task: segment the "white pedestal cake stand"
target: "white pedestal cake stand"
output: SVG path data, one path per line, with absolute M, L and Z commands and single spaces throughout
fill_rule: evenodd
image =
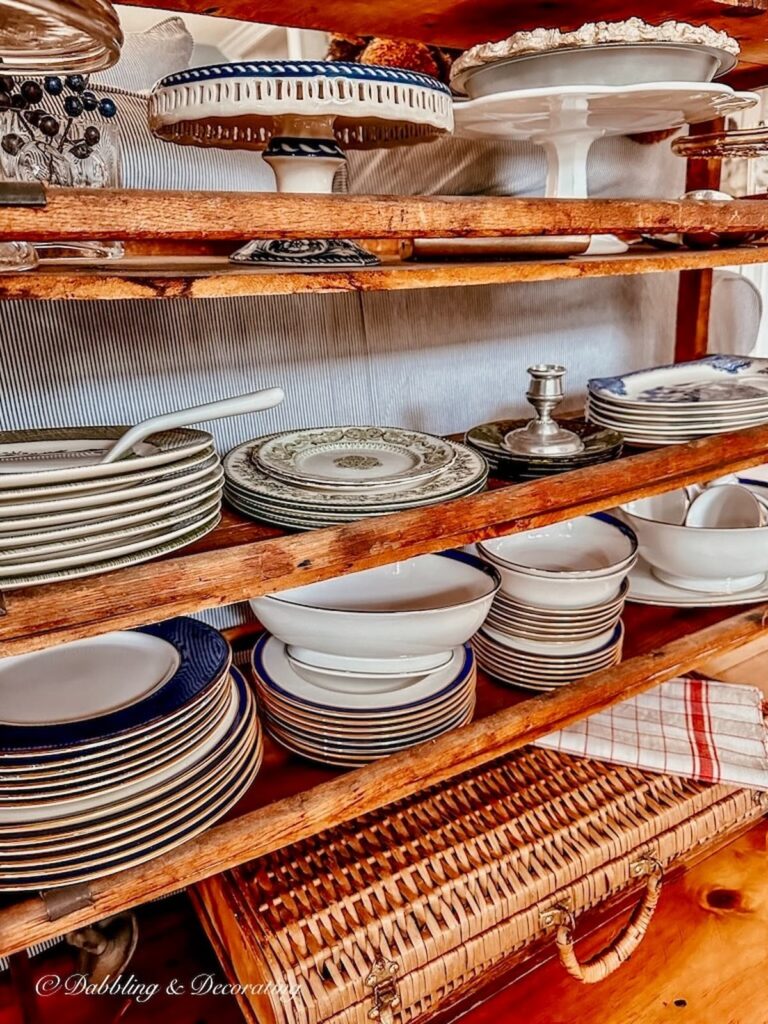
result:
M 334 174 L 345 160 L 344 149 L 404 145 L 430 140 L 453 127 L 452 99 L 448 88 L 427 75 L 386 67 L 327 61 L 256 61 L 191 69 L 163 78 L 152 91 L 149 108 L 150 129 L 160 138 L 182 144 L 263 151 L 275 174 L 278 192 L 331 193 Z M 349 240 L 266 240 L 250 242 L 231 257 L 234 261 L 281 267 L 316 268 L 345 268 L 377 265 L 377 258 Z
M 548 168 L 545 196 L 555 198 L 584 198 L 588 197 L 587 158 L 593 142 L 602 137 L 660 131 L 711 120 L 754 105 L 759 101 L 755 93 L 736 92 L 727 86 L 715 83 L 670 82 L 627 86 L 563 86 L 510 91 L 455 103 L 456 135 L 472 138 L 530 141 L 542 147 L 547 154 Z M 593 235 L 589 253 L 604 254 L 625 251 L 627 246 L 613 235 Z

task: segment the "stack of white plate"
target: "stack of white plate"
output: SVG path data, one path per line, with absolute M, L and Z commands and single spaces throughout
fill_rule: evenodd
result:
M 272 435 L 244 443 L 229 452 L 224 460 L 225 496 L 231 505 L 246 515 L 273 524 L 302 530 L 331 525 L 441 502 L 483 490 L 489 469 L 483 456 L 463 445 L 420 432 L 388 427 L 356 426 L 308 429 Z
M 487 626 L 476 635 L 473 642 L 479 665 L 493 677 L 521 688 L 535 690 L 550 690 L 621 661 L 623 627 L 620 621 L 611 631 L 601 634 L 599 638 L 580 641 L 564 641 L 559 638 L 545 641 L 524 640 L 516 636 L 511 637 Z
M 548 608 L 517 601 L 500 592 L 495 599 L 484 626 L 513 639 L 551 643 L 572 644 L 609 638 L 619 621 L 623 610 L 629 586 L 629 581 L 625 579 L 615 597 L 597 605 L 574 608 Z
M 683 443 L 700 437 L 732 431 L 768 422 L 768 360 L 729 355 L 710 355 L 700 360 L 644 370 L 616 377 L 589 380 L 587 414 L 592 422 L 619 431 L 628 443 L 646 446 L 659 446 Z
M 130 455 L 113 463 L 102 464 L 98 461 L 127 427 L 87 427 L 0 432 L 0 589 L 5 590 L 94 574 L 152 559 L 192 543 L 214 528 L 219 520 L 223 473 L 210 434 L 189 428 L 158 432 L 136 446 Z
M 228 643 L 212 627 L 183 618 L 134 631 L 119 632 L 0 662 L 0 890 L 13 891 L 67 885 L 108 874 L 157 857 L 204 830 L 224 814 L 246 791 L 261 764 L 262 741 L 253 698 L 242 677 L 232 667 Z
M 475 703 L 475 668 L 471 650 L 467 644 L 451 650 L 440 665 L 426 658 L 421 669 L 412 664 L 384 673 L 371 672 L 370 660 L 361 673 L 342 671 L 334 664 L 326 667 L 301 660 L 315 653 L 291 649 L 270 634 L 264 634 L 253 650 L 253 669 L 262 716 L 269 732 L 287 749 L 308 759 L 332 766 L 358 766 L 434 738 L 471 720 Z
M 478 552 L 500 571 L 502 582 L 483 627 L 472 640 L 479 665 L 498 680 L 527 689 L 549 690 L 620 661 L 624 631 L 620 619 L 628 589 L 627 576 L 637 561 L 637 541 L 634 533 L 615 517 L 601 513 L 538 529 L 478 543 Z

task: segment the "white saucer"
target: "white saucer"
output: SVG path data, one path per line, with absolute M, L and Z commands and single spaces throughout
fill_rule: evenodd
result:
M 641 557 L 629 575 L 630 586 L 627 599 L 635 603 L 676 607 L 717 607 L 768 602 L 768 576 L 761 585 L 752 589 L 729 594 L 684 590 L 663 582 L 653 575 L 649 564 Z

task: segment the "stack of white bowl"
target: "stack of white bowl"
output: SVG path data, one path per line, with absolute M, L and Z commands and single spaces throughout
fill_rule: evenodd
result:
M 481 542 L 476 546 L 482 557 L 500 571 L 502 583 L 486 622 L 473 641 L 479 666 L 500 681 L 527 689 L 550 690 L 620 661 L 624 629 L 620 619 L 627 590 L 627 576 L 637 560 L 637 541 L 631 529 L 611 515 L 600 513 L 538 529 Z
M 269 632 L 254 648 L 253 667 L 262 715 L 269 732 L 287 749 L 316 761 L 334 765 L 358 765 L 427 740 L 470 721 L 475 703 L 475 658 L 466 643 L 482 624 L 501 583 L 498 570 L 480 560 L 459 552 L 423 556 L 252 600 L 250 605 Z

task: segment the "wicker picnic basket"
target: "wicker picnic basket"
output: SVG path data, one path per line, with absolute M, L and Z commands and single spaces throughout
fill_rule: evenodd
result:
M 487 971 L 496 970 L 538 940 L 554 940 L 566 971 L 584 982 L 599 981 L 629 957 L 648 927 L 667 866 L 759 817 L 766 809 L 765 795 L 609 765 L 530 747 L 200 884 L 194 896 L 200 915 L 233 981 L 245 987 L 240 1002 L 248 1018 L 261 1024 L 348 1024 L 417 1022 L 481 983 Z M 573 942 L 575 915 L 635 886 L 643 890 L 629 923 L 610 948 L 586 964 L 578 961 Z

